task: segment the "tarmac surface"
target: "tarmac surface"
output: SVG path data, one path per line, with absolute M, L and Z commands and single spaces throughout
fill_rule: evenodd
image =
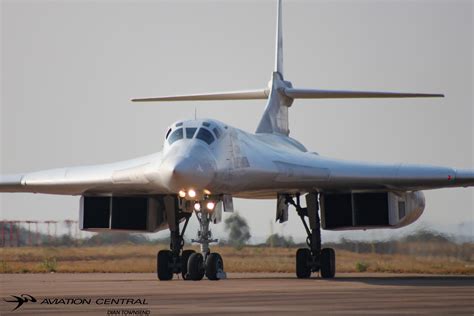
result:
M 159 282 L 154 274 L 59 274 L 0 274 L 1 315 L 169 315 L 186 314 L 190 315 L 231 314 L 276 314 L 387 315 L 411 315 L 415 314 L 430 315 L 474 315 L 474 276 L 440 276 L 385 274 L 338 274 L 334 280 L 323 280 L 316 277 L 308 280 L 297 280 L 293 274 L 230 273 L 227 280 L 213 281 L 185 281 L 176 279 L 165 282 Z M 5 301 L 11 300 L 20 301 L 11 295 L 19 296 L 22 301 L 27 300 L 13 312 L 18 303 Z

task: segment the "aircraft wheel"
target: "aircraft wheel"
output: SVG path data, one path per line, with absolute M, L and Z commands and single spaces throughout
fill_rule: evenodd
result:
M 335 274 L 336 266 L 335 253 L 334 249 L 330 248 L 323 248 L 321 252 L 321 277 L 324 278 L 334 278 Z
M 309 264 L 309 263 L 312 259 L 311 256 L 311 252 L 309 249 L 305 248 L 301 248 L 297 250 L 296 255 L 296 272 L 297 278 L 309 278 L 311 274 L 311 268 Z
M 172 256 L 172 252 L 169 250 L 162 250 L 158 252 L 157 259 L 157 275 L 159 280 L 164 281 L 171 280 L 173 277 L 173 273 L 171 267 Z
M 192 280 L 196 281 L 201 280 L 204 276 L 204 262 L 203 257 L 201 253 L 194 253 L 190 255 L 187 268 L 188 274 L 189 279 Z
M 181 261 L 181 268 L 183 280 L 189 280 L 188 269 L 188 265 L 189 257 L 196 251 L 192 250 L 185 250 L 182 252 Z
M 211 253 L 207 256 L 206 261 L 206 266 L 205 271 L 206 277 L 210 280 L 219 280 L 219 275 L 218 277 L 219 272 L 223 272 L 224 269 L 223 260 L 219 253 Z

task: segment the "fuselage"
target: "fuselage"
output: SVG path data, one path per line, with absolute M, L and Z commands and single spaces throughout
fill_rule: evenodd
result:
M 376 164 L 341 160 L 324 157 L 309 151 L 299 142 L 285 135 L 259 133 L 252 134 L 218 121 L 209 119 L 179 121 L 170 126 L 165 138 L 159 171 L 161 182 L 171 194 L 192 189 L 201 192 L 205 190 L 217 194 L 229 194 L 236 197 L 249 198 L 276 198 L 278 193 L 303 193 L 315 191 L 396 191 L 399 186 L 406 190 L 415 190 L 424 189 L 423 183 L 428 183 L 431 188 L 435 185 L 446 186 L 446 179 L 454 179 L 457 171 L 451 168 L 402 164 Z M 394 179 L 387 185 L 387 178 Z M 434 172 L 437 177 L 430 177 Z
M 165 183 L 168 190 L 175 193 L 191 189 L 199 191 L 206 190 L 221 194 L 231 194 L 235 196 L 246 197 L 275 198 L 275 189 L 291 190 L 278 181 L 282 178 L 281 172 L 284 165 L 290 161 L 303 161 L 313 158 L 314 154 L 308 153 L 305 147 L 297 141 L 289 137 L 272 134 L 252 134 L 215 120 L 205 119 L 199 120 L 179 121 L 170 126 L 166 135 L 163 148 L 162 162 L 160 166 L 161 183 Z
M 192 190 L 198 195 L 191 199 L 209 195 L 226 195 L 245 198 L 276 198 L 278 194 L 303 194 L 309 192 L 353 192 L 396 191 L 403 192 L 446 187 L 473 186 L 473 172 L 468 170 L 456 170 L 452 168 L 422 165 L 398 164 L 380 164 L 343 160 L 325 157 L 309 151 L 299 142 L 285 135 L 261 133 L 252 134 L 218 121 L 208 119 L 177 121 L 169 127 L 164 140 L 163 150 L 154 154 L 134 159 L 107 164 L 90 166 L 69 167 L 8 176 L 2 178 L 2 192 L 28 192 L 71 195 L 139 195 L 178 194 Z

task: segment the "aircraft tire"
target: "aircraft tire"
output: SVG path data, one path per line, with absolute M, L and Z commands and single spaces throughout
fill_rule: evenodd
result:
M 219 253 L 211 253 L 207 256 L 206 261 L 206 265 L 205 271 L 206 277 L 210 280 L 215 280 L 213 281 L 219 280 L 218 274 L 219 272 L 224 270 L 223 260 Z
M 189 250 L 189 249 L 187 250 L 183 250 L 181 258 L 181 271 L 183 279 L 184 280 L 189 280 L 188 268 L 188 264 L 189 258 L 195 251 L 193 250 Z
M 321 252 L 321 277 L 324 278 L 334 278 L 336 269 L 336 264 L 335 253 L 334 249 L 330 248 L 323 248 Z
M 157 257 L 157 274 L 158 278 L 160 281 L 164 281 L 171 280 L 173 277 L 172 269 L 171 269 L 170 265 L 172 257 L 172 252 L 169 250 L 162 250 L 158 252 Z
M 311 275 L 311 268 L 308 263 L 311 259 L 311 252 L 309 249 L 305 248 L 299 248 L 296 253 L 296 272 L 297 278 L 309 278 Z
M 188 272 L 188 276 L 190 280 L 199 281 L 200 279 L 201 281 L 204 276 L 204 262 L 203 257 L 201 253 L 194 253 L 190 255 L 188 262 L 187 270 Z

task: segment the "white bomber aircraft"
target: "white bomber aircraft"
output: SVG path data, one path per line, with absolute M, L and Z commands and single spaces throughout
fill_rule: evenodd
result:
M 393 165 L 364 163 L 327 158 L 308 151 L 301 143 L 289 137 L 288 110 L 294 99 L 303 98 L 325 99 L 340 98 L 388 98 L 443 97 L 438 94 L 322 90 L 294 88 L 283 76 L 283 54 L 281 4 L 279 0 L 277 10 L 276 55 L 275 67 L 267 88 L 258 90 L 159 97 L 132 100 L 137 102 L 160 101 L 193 101 L 267 99 L 267 105 L 255 133 L 249 133 L 216 120 L 206 119 L 179 121 L 169 127 L 165 136 L 163 151 L 136 159 L 103 165 L 72 167 L 0 177 L 0 192 L 28 192 L 80 196 L 80 229 L 92 231 L 115 230 L 146 232 L 154 232 L 169 228 L 171 235 L 170 250 L 160 251 L 157 256 L 157 275 L 160 280 L 171 280 L 174 273 L 182 273 L 185 280 L 201 280 L 205 274 L 208 279 L 217 280 L 225 277 L 223 260 L 219 254 L 210 251 L 209 243 L 214 242 L 209 227 L 210 222 L 219 223 L 223 211 L 233 211 L 232 198 L 276 199 L 276 219 L 280 222 L 287 221 L 289 204 L 295 207 L 307 233 L 307 248 L 298 249 L 296 255 L 296 273 L 298 278 L 309 278 L 312 272 L 320 271 L 322 278 L 332 278 L 335 274 L 335 251 L 330 248 L 321 249 L 321 228 L 331 230 L 354 230 L 376 228 L 398 228 L 411 224 L 419 218 L 426 206 L 422 190 L 449 187 L 474 187 L 474 171 L 422 165 L 397 164 Z M 200 228 L 196 242 L 201 244 L 201 253 L 183 249 L 184 243 L 183 235 L 193 211 L 199 220 Z M 306 205 L 302 206 L 300 195 L 305 195 Z

